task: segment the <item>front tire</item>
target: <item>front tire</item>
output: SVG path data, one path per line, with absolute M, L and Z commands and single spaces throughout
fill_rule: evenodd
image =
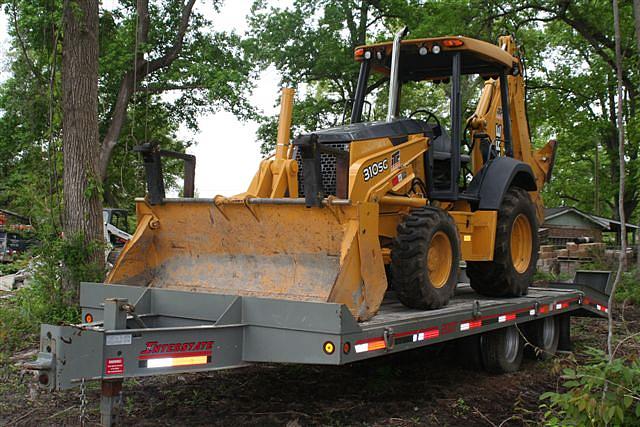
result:
M 492 297 L 515 297 L 527 294 L 529 286 L 532 282 L 536 267 L 539 247 L 538 228 L 535 207 L 528 194 L 524 189 L 517 187 L 511 187 L 504 196 L 498 215 L 493 261 L 468 261 L 466 272 L 470 280 L 471 287 L 480 294 Z
M 391 274 L 392 286 L 399 300 L 407 307 L 418 309 L 436 309 L 445 306 L 453 294 L 457 283 L 457 273 L 460 257 L 458 231 L 453 218 L 441 209 L 433 207 L 413 210 L 398 227 L 392 250 Z

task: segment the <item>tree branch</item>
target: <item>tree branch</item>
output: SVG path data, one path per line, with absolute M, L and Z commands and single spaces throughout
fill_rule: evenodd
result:
M 575 202 L 580 203 L 583 201 L 573 196 L 562 193 L 558 193 L 558 197 L 562 199 L 566 199 L 571 200 Z
M 15 0 L 12 4 L 12 11 L 13 25 L 17 40 L 18 40 L 22 55 L 35 78 L 43 85 L 45 84 L 45 80 L 42 75 L 36 67 L 34 62 L 30 57 L 23 38 L 22 37 L 18 23 L 17 12 L 17 6 Z
M 209 88 L 205 85 L 201 84 L 193 84 L 191 85 L 187 84 L 183 85 L 177 84 L 150 84 L 146 86 L 140 86 L 135 90 L 138 92 L 144 92 L 152 94 L 158 94 L 169 91 L 176 90 L 186 91 L 187 90 L 203 90 Z
M 194 4 L 196 0 L 189 0 L 187 4 L 183 6 L 182 14 L 179 28 L 173 46 L 167 50 L 167 52 L 161 57 L 149 62 L 146 72 L 147 74 L 151 74 L 160 69 L 168 66 L 176 59 L 184 44 L 184 37 L 186 33 Z
M 172 46 L 160 57 L 151 61 L 144 60 L 143 54 L 139 53 L 131 70 L 126 72 L 121 82 L 117 98 L 112 109 L 111 121 L 101 145 L 101 149 L 99 167 L 100 177 L 102 181 L 106 180 L 108 167 L 113 151 L 117 143 L 126 119 L 128 105 L 135 90 L 136 84 L 149 75 L 170 65 L 177 58 L 183 47 L 185 35 L 187 31 L 195 0 L 189 0 L 183 6 L 178 30 Z M 138 22 L 138 28 L 136 36 L 139 44 L 145 44 L 148 39 L 150 21 L 148 0 L 136 0 L 136 10 Z

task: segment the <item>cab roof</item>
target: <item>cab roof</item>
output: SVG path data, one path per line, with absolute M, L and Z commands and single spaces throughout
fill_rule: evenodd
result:
M 416 81 L 446 78 L 452 75 L 452 57 L 455 52 L 461 52 L 461 74 L 479 74 L 485 76 L 497 76 L 503 71 L 510 72 L 519 60 L 500 47 L 496 45 L 475 39 L 461 36 L 442 37 L 401 40 L 399 76 L 402 81 Z M 391 66 L 392 41 L 360 46 L 355 49 L 355 60 L 361 62 L 368 56 L 372 62 L 372 68 L 381 74 L 389 75 Z M 433 49 L 436 45 L 440 47 L 440 52 L 436 54 Z

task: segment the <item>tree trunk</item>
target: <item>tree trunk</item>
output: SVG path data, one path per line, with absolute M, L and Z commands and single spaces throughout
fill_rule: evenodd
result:
M 614 21 L 615 45 L 615 56 L 617 83 L 617 118 L 619 165 L 619 216 L 621 229 L 620 236 L 621 246 L 618 269 L 608 302 L 608 326 L 607 347 L 609 359 L 611 362 L 614 356 L 613 351 L 613 308 L 615 293 L 616 289 L 622 278 L 622 274 L 626 265 L 626 218 L 624 206 L 625 172 L 624 143 L 623 102 L 622 56 L 621 49 L 621 36 L 618 0 L 612 0 Z
M 639 55 L 640 53 L 640 0 L 633 0 L 634 19 L 634 23 L 636 36 L 636 41 L 638 52 Z
M 637 48 L 637 55 L 640 55 L 640 0 L 633 0 L 634 20 L 635 31 Z M 640 233 L 636 233 L 637 253 L 636 277 L 640 280 Z M 638 221 L 638 225 L 640 228 L 640 218 Z
M 81 235 L 88 250 L 86 258 L 88 263 L 102 267 L 104 262 L 101 247 L 91 243 L 100 243 L 103 238 L 101 195 L 98 171 L 99 148 L 98 107 L 98 0 L 64 0 L 63 27 L 64 34 L 62 58 L 63 151 L 64 159 L 63 191 L 64 199 L 64 221 L 63 228 L 67 240 Z M 65 265 L 64 287 L 71 301 L 77 302 L 78 275 L 69 273 L 78 266 Z

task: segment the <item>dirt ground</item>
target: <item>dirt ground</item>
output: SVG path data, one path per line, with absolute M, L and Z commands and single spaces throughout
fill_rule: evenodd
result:
M 471 369 L 453 361 L 456 355 L 449 346 L 436 349 L 413 351 L 341 367 L 334 367 L 263 364 L 241 369 L 204 374 L 179 375 L 126 381 L 124 387 L 121 420 L 123 425 L 148 426 L 191 425 L 285 425 L 289 427 L 309 425 L 380 425 L 499 426 L 539 425 L 542 415 L 539 398 L 540 393 L 558 388 L 560 367 L 569 363 L 567 354 L 545 362 L 525 359 L 520 372 L 507 375 L 493 375 Z M 0 425 L 38 426 L 79 424 L 80 398 L 78 389 L 50 394 L 36 388 L 32 374 L 20 370 L 15 362 L 31 357 L 27 351 L 0 366 Z M 573 348 L 579 360 L 581 350 L 588 346 L 604 347 L 606 336 L 606 321 L 598 319 L 572 319 Z M 640 331 L 640 307 L 625 307 L 623 319 L 616 321 L 616 329 L 623 335 Z M 98 384 L 88 385 L 87 425 L 97 425 L 99 421 Z

